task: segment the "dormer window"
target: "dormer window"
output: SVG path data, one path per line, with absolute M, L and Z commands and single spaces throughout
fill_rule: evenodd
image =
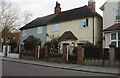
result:
M 83 19 L 81 20 L 80 21 L 80 28 L 88 27 L 88 19 Z
M 120 9 L 116 9 L 115 12 L 115 21 L 120 21 Z

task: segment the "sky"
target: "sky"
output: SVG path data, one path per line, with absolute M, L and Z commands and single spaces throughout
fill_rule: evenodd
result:
M 30 20 L 32 20 L 38 17 L 42 17 L 47 15 L 52 14 L 54 13 L 54 9 L 56 1 L 57 1 L 61 4 L 61 8 L 63 8 L 60 10 L 64 11 L 69 10 L 75 8 L 81 7 L 85 5 L 88 5 L 88 0 L 13 0 L 11 1 L 15 2 L 19 5 L 22 10 L 26 10 L 32 13 L 32 19 Z M 94 0 L 96 3 L 96 10 L 99 14 L 103 16 L 103 12 L 99 9 L 106 1 L 107 0 Z

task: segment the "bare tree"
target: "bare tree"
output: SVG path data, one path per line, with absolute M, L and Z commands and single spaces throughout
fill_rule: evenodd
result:
M 30 20 L 32 16 L 32 13 L 26 10 L 27 11 L 22 12 L 23 22 L 23 24 L 27 24 Z
M 21 10 L 17 4 L 16 3 L 5 0 L 0 0 L 0 27 L 2 31 L 2 33 L 3 39 L 5 35 L 9 33 L 11 33 L 11 31 L 13 31 L 17 29 L 22 25 L 28 23 L 29 20 L 32 15 L 31 13 L 27 11 L 23 12 Z
M 20 21 L 22 20 L 19 20 L 20 9 L 19 8 L 15 3 L 4 1 L 6 0 L 2 0 L 0 3 L 0 25 L 2 29 L 3 33 L 5 31 L 10 32 L 17 27 L 20 26 Z

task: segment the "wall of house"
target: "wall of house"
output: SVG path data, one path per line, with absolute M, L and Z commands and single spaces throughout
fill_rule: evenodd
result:
M 89 26 L 85 28 L 80 28 L 80 20 L 67 21 L 65 22 L 59 23 L 59 32 L 53 32 L 52 29 L 52 24 L 48 25 L 47 28 L 47 32 L 49 35 L 49 37 L 47 37 L 48 42 L 53 36 L 54 35 L 56 37 L 60 36 L 59 37 L 66 31 L 70 31 L 78 38 L 77 42 L 88 41 L 92 42 L 93 44 L 93 19 L 94 18 L 90 17 L 87 19 L 89 20 L 88 24 Z M 101 29 L 99 29 L 99 25 L 100 26 L 102 25 L 100 23 L 102 22 L 98 23 L 100 20 L 101 19 L 97 19 L 96 16 L 94 20 L 96 21 L 94 22 L 96 27 L 94 28 L 96 29 L 94 33 L 95 33 L 96 37 L 95 35 L 95 42 L 96 40 L 95 44 L 100 38 L 97 36 L 100 36 L 99 33 L 101 31 Z M 97 32 L 98 30 L 99 32 Z
M 103 16 L 103 29 L 105 29 L 109 27 L 115 23 L 116 22 L 115 19 L 115 9 L 119 7 L 117 6 L 119 6 L 117 2 L 107 2 L 104 7 Z
M 105 48 L 109 48 L 110 42 L 111 44 L 110 39 L 110 34 L 111 33 L 108 32 L 104 33 L 105 37 L 105 40 L 103 40 L 104 44 L 103 47 Z
M 95 40 L 94 38 L 95 42 L 96 43 L 102 41 L 102 32 L 101 32 L 103 27 L 102 23 L 102 19 L 101 19 L 98 17 L 94 17 L 94 30 L 95 38 L 94 36 Z
M 43 26 L 43 32 L 42 33 L 38 33 L 37 28 L 38 30 L 38 27 L 34 28 L 26 29 L 25 32 L 26 35 L 23 35 L 23 32 L 24 30 L 21 31 L 20 40 L 20 44 L 23 44 L 23 42 L 29 35 L 33 35 L 34 37 L 39 38 L 42 42 L 42 44 L 43 46 L 46 41 L 46 35 L 47 27 L 45 26 Z

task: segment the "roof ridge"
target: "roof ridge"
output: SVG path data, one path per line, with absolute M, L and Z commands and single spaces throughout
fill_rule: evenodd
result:
M 40 26 L 46 26 L 47 24 L 51 24 L 60 22 L 73 20 L 85 18 L 95 16 L 97 16 L 102 19 L 102 16 L 96 12 L 90 9 L 89 6 L 85 5 L 84 6 L 76 8 L 70 9 L 71 10 L 62 11 L 61 13 L 57 14 L 50 14 L 45 16 L 39 17 L 30 22 L 23 27 L 20 28 L 20 30 L 32 28 Z

